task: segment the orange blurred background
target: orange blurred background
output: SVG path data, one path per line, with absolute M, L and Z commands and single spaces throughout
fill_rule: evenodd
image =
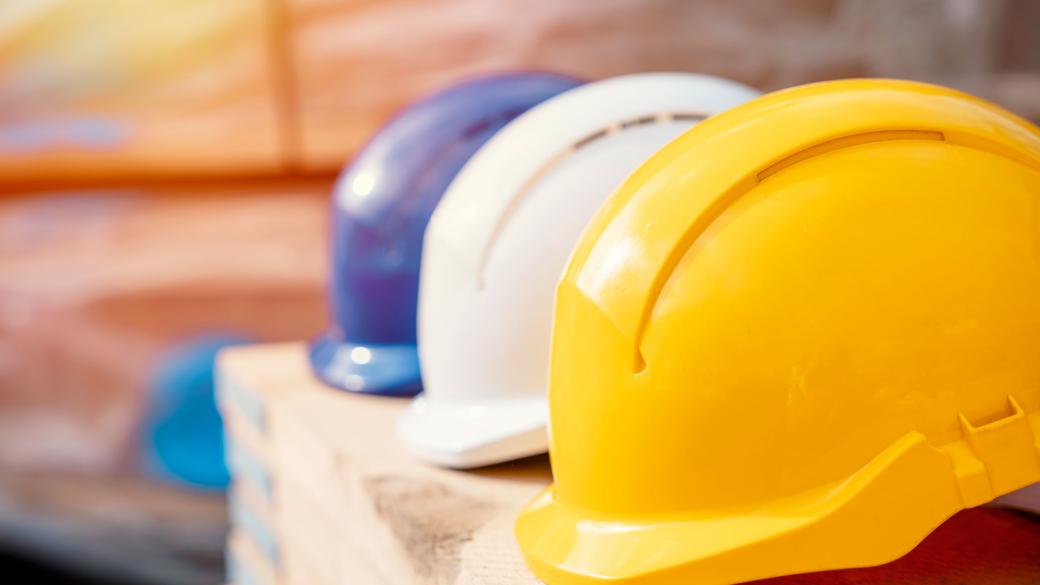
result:
M 1028 0 L 922 0 L 910 3 L 845 0 L 728 1 L 604 0 L 596 3 L 462 0 L 137 0 L 8 0 L 0 6 L 0 172 L 4 189 L 69 181 L 248 177 L 333 173 L 394 110 L 416 97 L 466 75 L 505 68 L 541 68 L 593 78 L 647 70 L 691 70 L 730 77 L 765 90 L 834 77 L 893 76 L 940 82 L 984 95 L 1028 117 L 1039 117 L 1037 70 L 1040 66 L 1040 7 Z

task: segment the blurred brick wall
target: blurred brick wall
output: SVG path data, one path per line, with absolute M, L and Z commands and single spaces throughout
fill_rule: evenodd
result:
M 61 177 L 88 178 L 233 174 L 255 174 L 281 168 L 283 155 L 277 79 L 271 65 L 271 15 L 261 0 L 7 0 L 0 3 L 0 183 L 46 181 Z
M 1034 0 L 598 0 L 282 0 L 163 0 L 145 3 L 126 0 L 32 2 L 24 0 L 0 4 L 0 177 L 45 183 L 59 177 L 85 178 L 254 175 L 334 172 L 389 115 L 409 101 L 464 76 L 497 69 L 545 68 L 593 78 L 646 70 L 691 70 L 727 76 L 767 90 L 828 78 L 858 76 L 902 77 L 938 82 L 977 92 L 1034 119 L 1040 118 L 1040 10 Z
M 902 77 L 943 83 L 982 94 L 1026 115 L 1040 119 L 1040 13 L 1031 0 L 793 0 L 766 2 L 751 0 L 601 0 L 595 3 L 516 0 L 441 0 L 384 0 L 380 1 L 288 0 L 293 61 L 297 75 L 303 161 L 308 168 L 336 167 L 384 119 L 409 100 L 461 76 L 502 68 L 545 68 L 595 78 L 648 70 L 689 70 L 730 77 L 766 90 L 837 77 L 875 76 Z
M 50 193 L 0 200 L 0 475 L 15 470 L 57 470 L 99 473 L 132 472 L 138 462 L 137 434 L 158 364 L 171 349 L 202 336 L 231 334 L 256 341 L 298 340 L 317 334 L 324 325 L 325 220 L 329 182 L 311 184 L 135 189 Z

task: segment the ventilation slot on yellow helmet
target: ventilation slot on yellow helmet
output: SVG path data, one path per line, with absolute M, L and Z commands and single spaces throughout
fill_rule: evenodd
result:
M 770 164 L 753 175 L 753 180 L 743 181 L 713 204 L 690 228 L 678 241 L 665 261 L 650 290 L 635 335 L 635 353 L 633 361 L 633 373 L 639 373 L 647 367 L 641 347 L 646 325 L 661 293 L 679 262 L 701 234 L 736 201 L 757 184 L 775 174 L 800 162 L 832 152 L 860 145 L 889 141 L 908 140 L 946 141 L 945 135 L 941 132 L 929 130 L 888 130 L 854 134 L 833 139 L 810 146 Z
M 838 138 L 812 146 L 782 159 L 774 163 L 757 173 L 756 180 L 760 182 L 782 170 L 803 161 L 831 152 L 859 145 L 898 140 L 923 140 L 942 141 L 946 138 L 941 132 L 916 130 L 897 130 L 893 131 L 881 131 L 864 133 Z

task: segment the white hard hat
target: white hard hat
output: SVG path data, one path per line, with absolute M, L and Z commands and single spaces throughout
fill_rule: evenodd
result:
M 566 261 L 585 224 L 617 185 L 655 151 L 702 119 L 755 97 L 757 92 L 740 84 L 708 76 L 680 73 L 655 73 L 623 76 L 581 86 L 558 95 L 521 115 L 491 138 L 463 167 L 435 210 L 425 235 L 420 277 L 418 347 L 425 390 L 398 419 L 398 432 L 406 446 L 421 458 L 447 467 L 474 467 L 541 453 L 546 450 L 546 392 L 554 290 Z

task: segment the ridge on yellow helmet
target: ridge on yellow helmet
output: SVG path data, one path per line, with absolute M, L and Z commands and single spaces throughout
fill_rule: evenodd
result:
M 549 386 L 551 454 L 555 483 L 518 516 L 517 537 L 529 567 L 546 583 L 726 584 L 796 573 L 882 564 L 905 554 L 950 515 L 1040 480 L 1040 130 L 986 101 L 944 88 L 907 81 L 857 80 L 816 84 L 770 94 L 708 120 L 666 146 L 629 177 L 587 226 L 557 290 Z

